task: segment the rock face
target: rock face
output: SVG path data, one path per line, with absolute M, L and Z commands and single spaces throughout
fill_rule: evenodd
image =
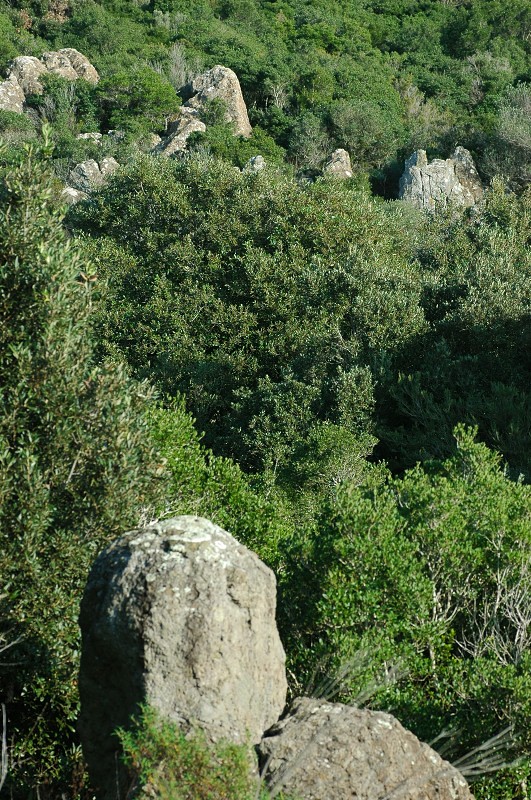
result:
M 185 107 L 194 108 L 199 110 L 204 107 L 207 101 L 218 98 L 224 101 L 227 109 L 226 120 L 233 123 L 235 135 L 249 137 L 252 132 L 246 107 L 237 75 L 230 69 L 220 65 L 216 65 L 205 73 L 196 78 L 182 90 L 184 96 L 188 98 Z
M 140 702 L 146 702 L 185 729 L 197 725 L 213 740 L 224 736 L 238 742 L 259 742 L 263 732 L 277 719 L 285 704 L 286 688 L 284 654 L 275 623 L 276 592 L 274 574 L 253 554 L 219 527 L 201 518 L 186 516 L 125 534 L 99 556 L 91 571 L 81 607 L 80 621 L 83 643 L 79 684 L 81 700 L 80 732 L 92 782 L 100 789 L 101 796 L 116 799 L 116 742 L 111 735 L 116 726 L 126 725 Z
M 428 164 L 425 150 L 418 150 L 406 161 L 405 170 L 400 180 L 399 198 L 409 201 L 419 208 L 432 210 L 437 206 L 451 204 L 466 207 L 474 206 L 482 198 L 483 188 L 480 179 L 469 151 L 461 147 L 457 147 L 452 156 L 447 160 L 437 159 Z
M 99 75 L 96 69 L 84 55 L 74 48 L 63 48 L 57 52 L 58 54 L 67 58 L 77 77 L 85 80 L 93 84 L 97 84 L 99 81 Z M 54 55 L 51 52 L 48 56 Z
M 206 125 L 198 119 L 196 115 L 192 113 L 184 113 L 170 125 L 170 135 L 164 139 L 151 150 L 153 154 L 169 157 L 181 152 L 186 148 L 187 141 L 191 134 L 195 132 L 204 132 L 206 129 Z
M 19 85 L 26 96 L 30 94 L 42 94 L 43 87 L 39 79 L 43 74 L 47 73 L 47 69 L 44 63 L 37 58 L 29 56 L 21 56 L 14 59 L 10 67 L 9 74 L 15 77 Z
M 48 72 L 58 75 L 66 79 L 73 80 L 80 78 L 84 79 L 91 83 L 96 84 L 99 80 L 99 76 L 95 68 L 86 57 L 74 48 L 63 48 L 58 51 L 52 51 L 44 53 L 41 59 Z
M 0 110 L 18 113 L 23 113 L 23 106 L 25 99 L 25 95 L 15 76 L 12 75 L 6 80 L 0 83 Z
M 103 185 L 105 181 L 120 165 L 113 157 L 108 157 L 103 159 L 99 163 L 92 159 L 87 160 L 76 165 L 70 172 L 68 178 L 68 184 L 75 189 L 85 193 L 90 191 Z
M 309 698 L 295 700 L 288 716 L 270 729 L 260 744 L 259 753 L 262 764 L 266 764 L 264 778 L 270 788 L 280 788 L 288 794 L 310 800 L 383 800 L 474 800 L 466 782 L 459 772 L 429 747 L 407 731 L 391 715 Z
M 345 179 L 352 178 L 353 174 L 350 157 L 349 153 L 345 150 L 340 148 L 334 151 L 325 164 L 323 170 L 323 174 L 340 179 Z

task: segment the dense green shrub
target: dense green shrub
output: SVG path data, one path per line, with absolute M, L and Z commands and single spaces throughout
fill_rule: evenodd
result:
M 193 735 L 186 736 L 174 725 L 160 718 L 153 709 L 144 708 L 139 718 L 131 729 L 118 731 L 124 754 L 124 759 L 131 775 L 131 793 L 136 797 L 155 796 L 161 800 L 252 800 L 262 795 L 257 778 L 252 776 L 254 753 L 247 746 L 222 741 L 213 745 L 208 743 L 205 736 L 199 731 Z
M 97 94 L 102 110 L 102 121 L 103 129 L 118 129 L 131 130 L 137 133 L 144 133 L 150 130 L 165 131 L 167 124 L 167 119 L 179 109 L 180 100 L 170 82 L 151 68 L 139 65 L 127 69 L 117 70 L 103 77 L 97 88 Z
M 306 549 L 307 578 L 291 583 L 303 596 L 292 604 L 305 612 L 293 627 L 287 648 L 296 674 L 308 676 L 323 657 L 330 671 L 348 663 L 361 650 L 370 654 L 365 669 L 351 676 L 346 672 L 340 686 L 342 699 L 355 701 L 366 685 L 397 665 L 403 678 L 387 687 L 384 679 L 371 704 L 391 711 L 424 741 L 432 740 L 444 729 L 455 729 L 454 758 L 512 723 L 520 752 L 529 760 L 531 699 L 528 619 L 531 612 L 531 488 L 508 478 L 497 455 L 472 439 L 474 432 L 462 427 L 456 428 L 457 450 L 448 460 L 419 466 L 399 478 L 382 479 L 378 473 L 360 486 L 345 484 L 322 512 L 312 547 Z M 301 573 L 300 561 L 294 564 L 294 576 Z
M 255 175 L 242 174 L 224 163 L 193 157 L 182 162 L 165 163 L 144 158 L 117 177 L 91 204 L 75 208 L 69 223 L 94 237 L 94 255 L 107 281 L 98 334 L 112 352 L 122 353 L 137 376 L 150 376 L 165 394 L 183 393 L 209 448 L 235 458 L 247 469 L 264 470 L 288 483 L 330 486 L 342 475 L 363 473 L 363 459 L 371 449 L 372 378 L 367 366 L 371 352 L 394 351 L 424 329 L 417 270 L 403 258 L 409 247 L 400 209 L 393 215 L 360 190 L 329 181 L 303 186 L 272 168 Z M 334 440 L 346 463 L 320 457 Z
M 20 642 L 10 650 L 10 658 L 1 664 L 2 701 L 7 703 L 10 750 L 10 788 L 43 786 L 51 781 L 70 780 L 68 770 L 77 705 L 76 676 L 79 642 L 77 623 L 78 603 L 88 569 L 98 550 L 120 532 L 135 525 L 142 513 L 150 514 L 161 501 L 161 463 L 152 445 L 145 415 L 151 393 L 149 387 L 131 382 L 122 367 L 94 364 L 90 320 L 95 273 L 63 231 L 62 216 L 54 202 L 54 190 L 42 166 L 43 152 L 30 152 L 25 161 L 2 175 L 0 189 L 0 570 L 2 577 L 0 627 Z

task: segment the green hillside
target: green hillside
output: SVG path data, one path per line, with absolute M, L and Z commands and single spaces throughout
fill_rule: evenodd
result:
M 76 731 L 79 601 L 90 564 L 98 551 L 121 532 L 162 516 L 191 513 L 209 517 L 230 531 L 275 570 L 279 585 L 279 626 L 287 654 L 292 696 L 343 670 L 338 699 L 390 711 L 425 742 L 453 730 L 448 757 L 455 760 L 508 726 L 501 772 L 473 776 L 477 800 L 526 800 L 531 760 L 531 9 L 527 0 L 369 0 L 187 1 L 0 0 L 0 79 L 14 58 L 72 46 L 88 57 L 102 77 L 97 85 L 47 75 L 44 94 L 27 97 L 27 113 L 0 112 L 0 702 L 5 709 L 7 768 L 0 773 L 0 786 L 15 799 L 91 799 Z M 205 111 L 206 133 L 194 134 L 184 155 L 168 160 L 148 153 L 153 134 L 163 135 L 181 106 L 183 85 L 217 63 L 232 68 L 239 77 L 253 130 L 251 138 L 236 137 L 215 101 Z M 471 151 L 486 190 L 474 209 L 442 208 L 428 214 L 396 198 L 404 161 L 416 148 L 446 159 L 458 144 Z M 115 157 L 122 167 L 87 200 L 66 208 L 59 194 L 73 165 L 101 155 Z M 343 181 L 320 176 L 324 161 L 339 146 L 350 153 L 354 176 Z M 240 169 L 257 153 L 268 163 L 260 173 Z M 98 144 L 78 133 L 122 131 Z

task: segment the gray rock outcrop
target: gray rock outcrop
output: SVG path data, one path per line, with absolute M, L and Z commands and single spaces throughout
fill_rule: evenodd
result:
M 210 739 L 227 738 L 237 742 L 258 742 L 283 709 L 286 693 L 284 654 L 275 623 L 276 590 L 274 574 L 253 554 L 222 529 L 203 518 L 184 516 L 125 534 L 99 555 L 91 571 L 81 606 L 82 653 L 79 683 L 81 701 L 80 732 L 92 782 L 100 790 L 100 796 L 116 799 L 116 741 L 111 734 L 117 726 L 127 725 L 139 703 L 146 702 L 185 730 L 198 725 Z
M 349 152 L 341 148 L 337 148 L 331 155 L 323 167 L 323 174 L 339 179 L 345 179 L 352 178 L 353 174 Z
M 23 114 L 23 106 L 25 99 L 25 95 L 15 76 L 11 75 L 7 80 L 0 82 L 0 110 Z
M 256 173 L 260 172 L 265 169 L 267 165 L 265 160 L 262 155 L 257 155 L 252 157 L 248 160 L 244 166 L 242 171 L 245 173 Z
M 432 210 L 439 206 L 451 204 L 464 207 L 471 207 L 479 201 L 483 194 L 483 187 L 469 151 L 462 147 L 457 147 L 451 157 L 445 160 L 436 158 L 429 164 L 424 150 L 417 150 L 406 162 L 404 172 L 400 180 L 399 191 L 399 198 L 410 202 L 418 208 Z
M 108 177 L 121 165 L 112 157 L 107 157 L 98 162 L 92 159 L 84 161 L 76 165 L 70 172 L 68 176 L 68 185 L 79 191 L 86 193 L 103 185 Z
M 75 137 L 79 140 L 92 141 L 97 144 L 101 145 L 103 136 L 100 132 L 89 132 L 85 133 L 80 133 Z
M 0 110 L 14 111 L 23 114 L 26 97 L 31 94 L 43 94 L 43 88 L 41 80 L 43 75 L 53 73 L 70 80 L 76 80 L 82 78 L 94 84 L 99 81 L 99 76 L 95 68 L 86 57 L 74 48 L 64 48 L 60 50 L 44 53 L 40 59 L 29 56 L 21 56 L 14 59 L 9 68 L 6 81 L 0 83 Z
M 195 78 L 181 90 L 186 99 L 185 107 L 201 110 L 208 101 L 217 98 L 221 99 L 226 104 L 226 121 L 233 123 L 235 135 L 249 137 L 252 132 L 245 103 L 237 75 L 230 69 L 220 65 L 216 65 L 205 73 Z
M 281 788 L 287 794 L 307 800 L 389 800 L 474 800 L 466 782 L 459 772 L 429 747 L 403 728 L 391 715 L 309 698 L 299 698 L 293 705 L 287 717 L 279 722 L 266 734 L 259 747 L 260 760 L 265 766 L 263 777 L 270 788 Z
M 14 59 L 10 66 L 9 75 L 15 77 L 25 96 L 32 94 L 42 94 L 43 88 L 40 77 L 48 72 L 47 68 L 43 62 L 36 57 L 26 56 L 21 56 Z
M 67 58 L 77 77 L 85 80 L 93 84 L 99 83 L 99 74 L 87 57 L 77 50 L 73 48 L 63 48 L 58 51 L 59 55 Z M 53 52 L 45 55 L 52 56 Z
M 64 202 L 69 205 L 73 205 L 79 202 L 88 198 L 88 194 L 67 185 L 62 191 L 60 196 L 63 201 Z
M 192 113 L 183 113 L 169 126 L 170 135 L 165 138 L 152 149 L 152 153 L 156 155 L 161 155 L 165 157 L 170 157 L 182 152 L 186 147 L 188 139 L 193 132 L 204 132 L 206 129 L 206 125 L 198 119 L 196 114 Z

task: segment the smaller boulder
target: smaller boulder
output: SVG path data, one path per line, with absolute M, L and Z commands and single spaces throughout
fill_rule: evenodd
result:
M 409 800 L 474 800 L 466 781 L 460 773 L 427 745 L 422 743 L 391 715 L 311 698 L 300 698 L 294 702 L 287 716 L 272 727 L 263 738 L 258 750 L 265 782 L 269 789 L 282 789 L 287 795 L 312 800 L 380 800 L 384 798 L 401 798 Z
M 68 186 L 63 189 L 60 196 L 63 201 L 68 205 L 73 205 L 79 202 L 88 198 L 88 194 L 69 186 Z
M 188 114 L 183 114 L 176 123 L 172 123 L 173 133 L 154 147 L 151 152 L 155 155 L 160 155 L 166 157 L 171 157 L 184 151 L 186 147 L 188 139 L 193 132 L 204 132 L 206 128 L 205 124 L 196 117 Z
M 79 134 L 75 137 L 79 140 L 93 141 L 98 144 L 101 144 L 102 134 L 98 132 L 89 132 L 85 133 Z
M 265 169 L 267 165 L 265 160 L 262 155 L 257 155 L 250 158 L 244 166 L 242 171 L 245 173 L 257 173 Z
M 14 76 L 25 95 L 36 94 L 43 94 L 43 87 L 40 81 L 41 76 L 47 73 L 47 68 L 38 58 L 29 56 L 21 56 L 14 59 L 10 66 L 9 75 Z
M 98 163 L 92 159 L 87 160 L 76 165 L 70 172 L 68 178 L 68 185 L 82 192 L 89 192 L 103 185 L 106 179 L 119 167 L 119 163 L 112 157 L 107 157 Z
M 199 119 L 199 113 L 197 109 L 186 106 L 181 106 L 178 111 L 171 116 L 168 120 L 167 132 L 167 136 L 170 136 L 178 131 L 183 124 L 183 118 L 188 120 L 192 118 Z
M 325 164 L 323 170 L 323 174 L 338 179 L 348 179 L 353 177 L 353 173 L 349 154 L 346 150 L 339 148 L 333 152 Z
M 217 65 L 205 73 L 193 79 L 182 91 L 183 95 L 188 98 L 184 107 L 200 110 L 209 101 L 216 98 L 222 99 L 226 106 L 226 121 L 233 123 L 235 135 L 249 137 L 252 132 L 245 103 L 237 75 L 230 69 L 221 65 Z
M 25 95 L 15 76 L 11 74 L 8 79 L 0 83 L 0 110 L 23 114 L 23 106 L 25 99 Z

